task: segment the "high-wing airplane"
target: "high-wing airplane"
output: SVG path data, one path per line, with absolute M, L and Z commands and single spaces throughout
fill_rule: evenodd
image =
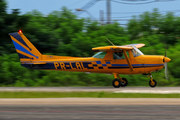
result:
M 87 72 L 104 73 L 113 74 L 115 79 L 112 81 L 112 85 L 116 88 L 119 88 L 120 86 L 124 87 L 128 85 L 128 81 L 126 78 L 122 78 L 118 75 L 121 74 L 144 74 L 150 76 L 150 79 L 149 83 L 150 87 L 154 87 L 158 84 L 157 83 L 153 78 L 151 74 L 151 72 L 157 71 L 163 68 L 165 64 L 171 60 L 170 58 L 164 56 L 154 55 L 145 55 L 138 49 L 146 45 L 144 44 L 134 44 L 119 46 L 107 46 L 92 48 L 93 51 L 97 52 L 96 54 L 91 57 L 86 58 L 80 57 L 61 56 L 47 55 L 42 55 L 36 48 L 25 36 L 22 32 L 21 29 L 19 32 L 11 33 L 9 34 L 12 40 L 20 59 L 21 65 L 24 67 L 31 69 L 53 70 L 64 71 L 72 71 Z

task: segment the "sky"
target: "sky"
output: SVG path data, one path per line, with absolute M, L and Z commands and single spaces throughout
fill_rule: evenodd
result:
M 63 6 L 67 7 L 69 9 L 73 11 L 71 12 L 76 12 L 75 9 L 80 8 L 81 8 L 86 4 L 92 0 L 6 0 L 7 2 L 8 7 L 7 10 L 8 13 L 11 13 L 11 9 L 20 9 L 21 14 L 24 14 L 31 11 L 35 9 L 39 11 L 45 15 L 47 15 L 53 11 L 60 11 Z M 129 19 L 134 15 L 138 15 L 146 11 L 150 11 L 151 12 L 154 8 L 158 8 L 160 12 L 161 11 L 176 11 L 175 14 L 175 15 L 180 16 L 180 0 L 174 0 L 166 2 L 155 2 L 147 4 L 135 5 L 124 4 L 113 2 L 114 1 L 112 0 L 111 3 L 111 19 L 114 20 L 120 20 L 119 23 L 125 24 L 127 23 L 127 19 Z M 79 19 L 80 18 L 84 17 L 85 18 L 89 17 L 96 20 L 100 20 L 100 10 L 103 10 L 106 14 L 106 0 L 97 0 L 97 2 L 90 8 L 81 14 L 78 14 Z M 116 1 L 122 2 L 126 0 L 114 0 L 115 1 Z M 105 21 L 106 19 L 106 15 L 105 13 L 104 16 Z M 148 1 L 154 1 L 152 0 L 145 0 Z M 166 12 L 162 12 L 163 14 Z M 135 1 L 137 0 L 133 0 Z M 144 0 L 140 0 L 142 1 Z

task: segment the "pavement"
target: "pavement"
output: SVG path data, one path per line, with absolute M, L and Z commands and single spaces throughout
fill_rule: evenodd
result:
M 180 105 L 180 99 L 178 98 L 1 98 L 0 101 L 0 105 Z
M 0 120 L 120 120 L 118 119 L 127 120 L 180 120 L 180 98 L 23 98 L 19 98 L 13 99 L 9 98 L 2 98 L 0 101 Z M 144 87 L 132 87 L 120 88 L 116 89 L 111 87 L 55 87 L 34 87 L 30 88 L 22 87 L 24 88 L 8 87 L 0 87 L 0 91 L 10 91 L 14 92 L 21 91 L 34 91 L 57 92 L 98 92 L 102 91 L 109 92 L 122 92 L 137 93 L 141 92 L 148 93 L 151 91 L 155 93 L 159 92 L 163 94 L 172 93 L 179 93 L 180 89 L 179 87 L 158 87 L 154 88 Z
M 67 105 L 16 105 L 0 105 L 0 120 L 179 120 L 180 118 L 180 106 L 174 105 Z
M 102 91 L 107 92 L 124 93 L 158 93 L 162 94 L 173 93 L 180 93 L 180 87 L 157 87 L 153 88 L 149 87 L 122 87 L 118 88 L 108 87 L 0 87 L 0 91 L 7 91 L 16 92 L 20 91 L 29 92 L 47 92 L 100 92 Z

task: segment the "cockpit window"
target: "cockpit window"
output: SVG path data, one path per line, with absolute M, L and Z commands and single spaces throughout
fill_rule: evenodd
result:
M 125 57 L 123 53 L 124 52 L 114 52 L 113 55 L 113 59 L 125 59 Z M 129 58 L 129 52 L 126 52 L 128 56 Z
M 144 55 L 140 50 L 135 47 L 134 48 L 132 51 L 134 57 L 141 56 L 139 55 Z
M 97 53 L 91 57 L 97 58 L 99 58 L 103 59 L 107 53 L 105 52 L 99 52 Z

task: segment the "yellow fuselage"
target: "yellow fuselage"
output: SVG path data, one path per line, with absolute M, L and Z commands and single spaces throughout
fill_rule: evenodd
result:
M 126 59 L 113 59 L 113 51 L 108 51 L 106 55 L 103 59 L 91 57 L 86 58 L 76 57 L 68 57 L 47 55 L 43 55 L 41 56 L 41 60 L 37 61 L 33 61 L 34 64 L 26 64 L 26 59 L 21 59 L 22 66 L 29 68 L 36 69 L 46 69 L 50 70 L 67 71 L 71 71 L 88 72 L 105 73 L 109 73 L 128 74 L 139 74 L 150 73 L 154 71 L 157 71 L 163 68 L 164 66 L 164 60 L 163 62 L 164 56 L 150 55 L 141 55 L 137 57 L 134 57 L 131 51 L 129 49 L 129 59 L 132 65 L 133 69 L 134 70 L 131 70 L 128 64 Z M 35 63 L 37 62 L 38 64 Z

